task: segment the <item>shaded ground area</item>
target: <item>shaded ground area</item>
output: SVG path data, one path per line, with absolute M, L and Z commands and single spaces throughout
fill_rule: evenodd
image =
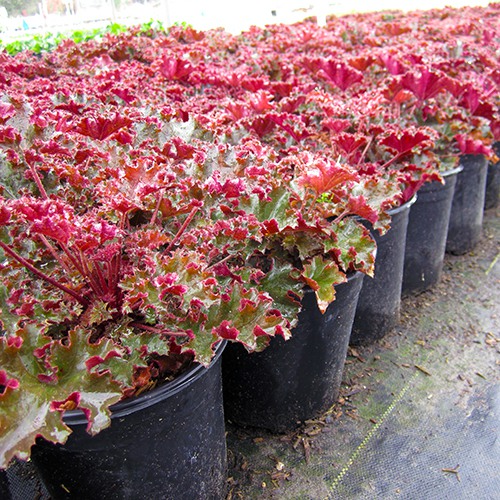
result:
M 228 499 L 371 499 L 375 498 L 434 499 L 499 499 L 500 485 L 500 222 L 498 209 L 485 212 L 483 240 L 473 253 L 462 256 L 446 256 L 442 280 L 433 290 L 403 300 L 401 324 L 375 346 L 350 348 L 340 401 L 324 415 L 306 424 L 295 434 L 275 436 L 264 431 L 228 427 L 230 472 Z

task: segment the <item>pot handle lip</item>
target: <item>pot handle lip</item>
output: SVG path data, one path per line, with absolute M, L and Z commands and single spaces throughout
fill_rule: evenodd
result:
M 144 392 L 138 396 L 120 401 L 110 406 L 112 420 L 126 416 L 138 410 L 146 408 L 175 395 L 203 375 L 206 371 L 211 369 L 217 363 L 228 341 L 222 340 L 216 343 L 215 354 L 211 361 L 210 365 L 206 367 L 200 364 L 195 365 L 187 371 L 175 379 L 149 391 Z M 65 412 L 63 417 L 64 421 L 67 425 L 87 425 L 88 422 L 82 410 L 73 410 Z
M 445 178 L 448 177 L 458 174 L 462 171 L 463 171 L 464 167 L 462 164 L 459 164 L 458 166 L 454 168 L 441 173 L 441 176 Z
M 418 194 L 414 194 L 412 198 L 404 203 L 396 207 L 390 209 L 386 212 L 391 216 L 404 211 L 411 207 L 415 202 L 416 202 Z

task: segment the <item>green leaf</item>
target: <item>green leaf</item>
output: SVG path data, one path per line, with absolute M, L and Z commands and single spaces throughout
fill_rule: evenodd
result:
M 304 266 L 303 276 L 307 284 L 314 290 L 320 312 L 324 313 L 330 303 L 334 301 L 335 297 L 335 292 L 334 285 L 342 283 L 346 281 L 346 276 L 332 260 L 326 260 L 320 256 L 315 256 L 309 263 Z
M 207 310 L 207 318 L 205 322 L 186 322 L 182 327 L 191 329 L 195 337 L 182 346 L 184 351 L 194 351 L 196 361 L 206 366 L 210 363 L 215 343 L 226 336 L 219 335 L 222 329 L 232 331 L 234 336 L 229 339 L 242 343 L 248 351 L 260 351 L 268 345 L 270 338 L 280 331 L 287 338 L 290 334 L 286 319 L 270 312 L 274 307 L 273 302 L 267 295 L 259 293 L 254 289 L 246 291 L 241 284 L 236 283 L 230 296 L 218 304 L 214 304 Z
M 360 183 L 353 187 L 351 194 L 355 197 L 362 196 L 367 200 L 370 207 L 378 212 L 379 218 L 373 227 L 381 232 L 382 234 L 389 230 L 391 218 L 385 211 L 397 205 L 397 196 L 401 194 L 401 187 L 397 178 L 397 172 L 385 173 L 385 177 L 380 176 L 376 178 L 369 178 L 365 179 Z
M 89 344 L 85 330 L 71 330 L 67 346 L 56 340 L 50 344 L 45 357 L 50 369 L 39 359 L 34 356 L 33 351 L 40 346 L 40 338 L 28 329 L 20 332 L 23 343 L 19 348 L 9 345 L 6 337 L 0 338 L 0 365 L 8 377 L 19 381 L 20 388 L 9 390 L 0 397 L 0 467 L 5 468 L 14 457 L 27 458 L 37 435 L 55 443 L 64 443 L 71 432 L 62 419 L 62 412 L 52 409 L 50 405 L 66 401 L 73 395 L 79 399 L 79 407 L 89 410 L 90 422 L 89 430 L 93 435 L 106 427 L 110 424 L 109 406 L 118 401 L 122 395 L 121 386 L 111 378 L 108 373 L 101 374 L 91 373 L 87 370 L 85 362 L 95 356 L 103 359 L 112 351 L 117 350 L 115 344 L 110 341 L 104 341 L 98 344 Z M 43 381 L 44 376 L 49 377 L 51 381 Z
M 339 256 L 343 269 L 347 270 L 351 268 L 361 271 L 370 276 L 373 276 L 376 250 L 376 244 L 369 232 L 361 223 L 352 218 L 346 218 L 335 225 L 335 230 L 337 237 L 337 241 L 325 246 L 327 251 L 336 249 L 340 252 Z
M 14 199 L 19 197 L 22 192 L 28 189 L 33 189 L 33 182 L 26 178 L 26 170 L 24 166 L 20 166 L 14 165 L 8 161 L 4 152 L 0 150 L 0 193 L 6 198 Z
M 324 233 L 305 229 L 304 231 L 296 231 L 290 232 L 284 236 L 282 241 L 283 247 L 292 253 L 297 250 L 302 261 L 305 260 L 311 257 L 311 256 L 325 253 L 325 242 Z
M 250 196 L 249 201 L 246 205 L 242 202 L 243 207 L 248 213 L 253 213 L 259 222 L 272 221 L 276 221 L 278 230 L 282 230 L 286 227 L 296 227 L 297 221 L 294 210 L 290 208 L 290 192 L 284 188 L 276 188 L 269 194 L 270 200 L 262 199 L 257 195 Z
M 272 268 L 260 282 L 259 289 L 268 293 L 274 301 L 274 305 L 290 323 L 292 329 L 295 325 L 301 308 L 300 301 L 296 300 L 291 296 L 296 295 L 299 300 L 303 295 L 303 283 L 300 277 L 300 272 L 289 263 L 285 262 L 280 262 L 275 258 Z

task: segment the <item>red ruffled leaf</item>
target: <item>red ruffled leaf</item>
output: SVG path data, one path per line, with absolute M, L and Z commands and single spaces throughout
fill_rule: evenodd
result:
M 85 117 L 75 127 L 76 132 L 93 139 L 104 140 L 125 127 L 130 127 L 133 123 L 131 119 L 120 115 L 117 113 L 109 118 L 100 115 L 96 117 Z
M 253 95 L 249 98 L 249 102 L 252 108 L 258 113 L 262 113 L 273 108 L 272 102 L 273 98 L 272 94 L 264 90 L 259 90 Z
M 422 67 L 416 70 L 406 73 L 401 79 L 401 83 L 403 87 L 409 90 L 421 101 L 434 97 L 441 92 L 447 90 L 448 82 L 448 77 L 424 67 Z
M 363 79 L 363 74 L 359 71 L 350 66 L 342 61 L 334 60 L 323 60 L 320 65 L 320 69 L 318 74 L 342 90 L 345 91 L 353 85 L 362 81 Z
M 231 325 L 230 321 L 224 319 L 219 326 L 213 328 L 213 334 L 221 338 L 231 340 L 237 340 L 239 333 L 240 333 L 238 329 Z
M 153 68 L 167 79 L 170 80 L 184 80 L 195 70 L 189 61 L 174 56 L 164 55 L 161 60 L 158 61 L 153 64 Z
M 7 374 L 4 370 L 0 370 L 0 398 L 6 394 L 10 391 L 18 389 L 20 384 L 18 380 L 14 378 L 9 378 Z
M 323 159 L 318 159 L 310 165 L 303 168 L 298 180 L 299 185 L 313 189 L 319 195 L 333 190 L 339 186 L 349 181 L 357 180 L 357 174 L 348 168 Z
M 365 197 L 361 195 L 356 197 L 349 195 L 348 201 L 346 205 L 346 210 L 349 214 L 353 214 L 357 215 L 373 224 L 378 221 L 378 212 L 374 208 L 370 207 Z
M 431 146 L 432 144 L 431 137 L 426 133 L 420 130 L 412 131 L 405 130 L 393 133 L 384 138 L 380 142 L 380 144 L 384 145 L 397 154 L 403 156 L 411 152 L 416 146 Z
M 2 102 L 0 100 L 0 123 L 4 123 L 9 119 L 15 115 L 15 109 L 13 105 L 8 103 Z
M 492 149 L 484 144 L 481 140 L 471 138 L 465 134 L 458 134 L 454 136 L 454 137 L 458 144 L 459 149 L 461 154 L 465 154 L 484 155 L 488 156 L 492 154 Z
M 261 115 L 263 116 L 258 116 L 250 120 L 246 127 L 252 130 L 261 138 L 268 134 L 272 132 L 276 125 L 276 122 L 268 115 Z
M 78 392 L 72 392 L 65 400 L 59 401 L 52 401 L 50 405 L 50 411 L 58 411 L 64 413 L 65 411 L 69 411 L 77 409 L 80 403 L 81 397 Z

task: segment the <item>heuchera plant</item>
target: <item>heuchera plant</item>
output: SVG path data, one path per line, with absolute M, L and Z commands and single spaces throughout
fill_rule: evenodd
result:
M 314 289 L 321 312 L 335 299 L 334 285 L 345 281 L 349 269 L 373 273 L 374 243 L 363 226 L 343 217 L 362 212 L 362 199 L 347 196 L 347 183 L 356 181 L 356 174 L 318 158 L 298 156 L 296 160 L 277 160 L 273 151 L 256 140 L 247 140 L 238 145 L 216 144 L 213 137 L 192 119 L 181 123 L 154 112 L 117 114 L 96 103 L 85 112 L 74 116 L 75 102 L 37 105 L 15 102 L 3 106 L 2 177 L 5 181 L 0 194 L 0 221 L 2 329 L 1 352 L 2 467 L 14 457 L 26 457 L 36 437 L 63 443 L 71 432 L 62 419 L 65 411 L 79 409 L 86 414 L 90 434 L 109 426 L 109 405 L 168 380 L 194 363 L 209 364 L 218 343 L 224 339 L 240 342 L 250 351 L 263 349 L 274 334 L 288 338 L 297 320 L 304 285 Z M 318 198 L 326 191 L 336 198 L 336 211 L 346 200 L 345 207 L 333 223 L 328 222 L 324 203 Z M 52 115 L 54 125 L 38 126 L 41 114 Z
M 307 286 L 314 290 L 321 312 L 334 300 L 335 288 L 351 271 L 374 272 L 374 241 L 358 219 L 366 219 L 382 232 L 391 227 L 387 210 L 410 199 L 423 182 L 438 179 L 437 167 L 447 171 L 460 154 L 489 153 L 488 141 L 498 140 L 498 39 L 494 37 L 499 5 L 493 4 L 486 9 L 404 14 L 399 13 L 346 16 L 320 27 L 309 21 L 291 26 L 255 27 L 238 37 L 218 30 L 203 32 L 177 27 L 161 30 L 136 28 L 82 44 L 67 39 L 49 53 L 0 54 L 0 329 L 0 467 L 6 467 L 13 457 L 26 458 L 37 435 L 54 442 L 65 442 L 70 432 L 62 418 L 67 410 L 83 410 L 93 434 L 109 425 L 110 405 L 169 380 L 196 363 L 208 365 L 218 344 L 225 339 L 240 342 L 250 351 L 263 349 L 275 334 L 288 338 L 297 320 L 303 290 Z
M 276 266 L 269 258 L 265 266 L 246 241 L 253 234 L 265 234 L 264 226 L 276 223 L 268 196 L 263 190 L 254 208 L 267 216 L 243 218 L 227 217 L 231 209 L 236 215 L 240 196 L 250 195 L 251 183 L 231 175 L 222 181 L 214 166 L 223 159 L 212 151 L 209 142 L 193 146 L 180 139 L 181 132 L 153 117 L 129 119 L 106 113 L 77 118 L 77 126 L 61 131 L 52 124 L 42 129 L 31 123 L 40 111 L 18 103 L 4 114 L 5 124 L 2 151 L 1 176 L 5 180 L 0 193 L 1 303 L 0 397 L 2 418 L 1 464 L 4 468 L 14 456 L 26 457 L 37 435 L 55 442 L 64 442 L 70 431 L 61 418 L 66 410 L 82 409 L 89 421 L 88 432 L 95 433 L 109 425 L 109 405 L 171 378 L 194 363 L 209 364 L 218 343 L 223 339 L 239 340 L 250 350 L 261 350 L 276 333 L 287 338 L 300 307 L 301 276 L 291 277 L 291 265 Z

